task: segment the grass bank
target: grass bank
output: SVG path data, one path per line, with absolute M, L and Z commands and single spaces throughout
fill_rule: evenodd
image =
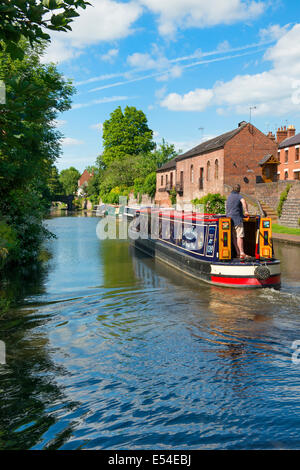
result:
M 287 227 L 279 225 L 280 224 L 272 224 L 272 228 L 274 233 L 278 233 L 294 235 L 299 235 L 300 237 L 300 229 Z

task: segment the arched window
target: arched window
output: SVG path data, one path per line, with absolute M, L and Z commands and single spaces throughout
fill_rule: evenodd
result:
M 210 179 L 210 163 L 208 160 L 207 165 L 207 169 L 206 176 L 208 182 Z
M 192 164 L 191 166 L 190 173 L 190 178 L 192 184 L 194 181 L 194 168 Z
M 216 159 L 215 162 L 215 179 L 218 179 L 219 175 L 219 170 L 218 159 Z

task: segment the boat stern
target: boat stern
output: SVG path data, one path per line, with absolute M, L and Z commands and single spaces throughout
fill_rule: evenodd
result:
M 242 262 L 237 259 L 237 262 L 223 263 L 213 263 L 211 267 L 211 283 L 220 286 L 247 288 L 261 288 L 268 287 L 279 288 L 281 284 L 281 277 L 280 260 L 270 260 L 251 262 Z

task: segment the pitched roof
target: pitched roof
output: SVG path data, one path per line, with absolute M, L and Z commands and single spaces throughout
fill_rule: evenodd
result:
M 177 157 L 175 157 L 167 162 L 159 168 L 158 167 L 157 172 L 165 171 L 170 170 L 174 168 L 176 168 L 176 161 Z
M 264 165 L 267 162 L 271 159 L 271 163 L 276 163 L 280 164 L 280 161 L 275 157 L 273 156 L 275 155 L 269 154 L 265 156 L 264 156 L 262 160 L 259 163 L 260 166 Z
M 279 148 L 280 149 L 294 145 L 296 145 L 300 144 L 300 133 L 299 133 L 294 136 L 286 139 L 280 143 Z
M 224 147 L 226 143 L 230 140 L 244 128 L 247 123 L 246 123 L 235 129 L 202 143 L 181 155 L 176 158 L 176 162 L 193 156 L 204 154 L 208 152 L 216 150 Z

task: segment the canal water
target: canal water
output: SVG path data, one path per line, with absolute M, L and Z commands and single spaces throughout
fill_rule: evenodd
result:
M 18 297 L 19 306 L 0 316 L 0 339 L 6 343 L 6 365 L 0 365 L 0 449 L 300 449 L 300 365 L 292 347 L 294 341 L 300 340 L 300 247 L 276 244 L 276 254 L 282 260 L 283 286 L 279 292 L 272 289 L 253 291 L 218 288 L 195 281 L 133 250 L 127 241 L 113 240 L 99 241 L 96 236 L 97 217 L 56 217 L 47 221 L 47 227 L 58 236 L 47 245 L 52 256 L 44 270 L 35 272 L 27 280 L 17 275 L 6 287 L 6 294 Z

